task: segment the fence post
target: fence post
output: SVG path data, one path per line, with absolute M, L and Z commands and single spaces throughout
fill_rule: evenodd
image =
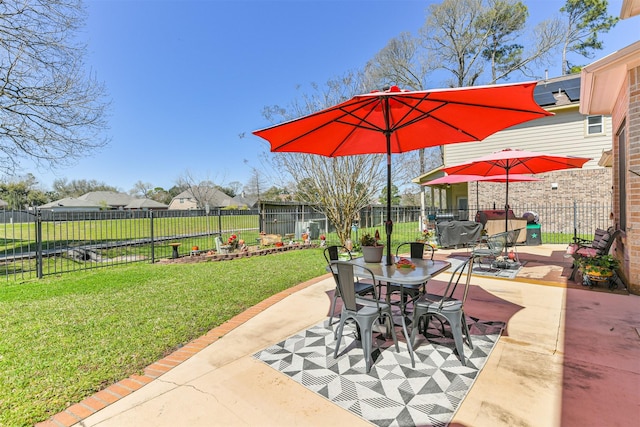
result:
M 149 210 L 150 229 L 151 249 L 151 262 L 155 264 L 155 250 L 154 229 L 154 224 L 153 211 Z
M 42 224 L 41 213 L 39 209 L 36 209 L 35 221 L 36 227 L 36 272 L 38 280 L 43 278 L 43 265 L 42 242 Z
M 221 209 L 219 208 L 217 209 L 218 219 L 218 225 L 219 235 L 222 236 L 222 228 L 221 213 Z
M 577 204 L 576 200 L 574 200 L 573 205 L 573 212 L 574 232 L 574 242 L 577 241 L 577 226 L 578 228 L 577 221 Z

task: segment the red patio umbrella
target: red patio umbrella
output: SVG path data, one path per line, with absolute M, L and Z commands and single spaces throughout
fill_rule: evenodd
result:
M 467 174 L 486 176 L 504 175 L 506 179 L 505 224 L 505 232 L 508 228 L 508 188 L 511 174 L 535 174 L 565 169 L 580 168 L 591 158 L 558 155 L 514 149 L 504 149 L 465 163 L 442 168 L 448 175 Z
M 479 211 L 479 189 L 478 184 L 480 181 L 497 182 L 507 182 L 507 175 L 484 176 L 476 175 L 465 175 L 461 174 L 459 175 L 447 175 L 427 182 L 421 185 L 433 186 L 431 185 L 439 185 L 454 184 L 468 182 L 476 182 L 476 194 L 477 208 Z M 542 179 L 522 174 L 513 174 L 508 177 L 509 182 L 526 182 L 541 181 Z
M 491 182 L 507 182 L 507 175 L 484 176 L 478 175 L 465 175 L 461 174 L 459 175 L 447 175 L 427 182 L 421 185 L 433 185 L 454 184 L 458 183 L 486 181 Z M 513 174 L 508 177 L 509 182 L 525 182 L 529 181 L 533 182 L 542 180 L 543 179 L 521 174 Z
M 391 243 L 392 226 L 391 215 L 391 154 L 447 144 L 474 141 L 479 141 L 500 130 L 523 122 L 550 115 L 533 100 L 533 92 L 536 82 L 420 91 L 404 91 L 396 86 L 380 91 L 359 95 L 337 105 L 297 119 L 252 132 L 270 143 L 272 152 L 294 152 L 316 154 L 331 157 L 364 154 L 387 153 L 387 218 L 386 222 L 387 246 L 387 265 L 392 264 Z

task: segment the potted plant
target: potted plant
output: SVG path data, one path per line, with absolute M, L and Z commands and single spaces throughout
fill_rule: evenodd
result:
M 421 242 L 426 244 L 429 245 L 435 249 L 437 245 L 435 235 L 435 230 L 429 229 L 424 229 L 420 236 L 416 239 L 417 242 Z
M 380 263 L 382 259 L 383 252 L 384 246 L 378 245 L 379 235 L 373 236 L 367 233 L 362 236 L 360 240 L 364 261 L 368 263 Z
M 620 261 L 612 255 L 606 254 L 608 255 L 599 255 L 591 257 L 583 257 L 578 260 L 578 264 L 583 272 L 590 280 L 598 282 L 606 281 L 613 276 L 614 270 L 620 267 Z

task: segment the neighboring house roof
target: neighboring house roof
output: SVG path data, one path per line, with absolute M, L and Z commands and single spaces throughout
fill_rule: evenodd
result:
M 413 183 L 420 184 L 445 176 L 445 174 L 442 170 L 443 166 L 439 166 L 436 168 L 428 171 L 421 175 L 411 180 Z
M 5 201 L 1 199 L 0 200 L 0 209 L 4 209 L 4 208 L 8 207 L 8 203 Z
M 615 104 L 617 100 L 617 94 L 623 84 L 629 70 L 634 68 L 640 66 L 640 40 L 609 55 L 584 67 L 581 72 L 581 77 L 583 81 L 581 93 L 582 100 L 580 110 L 581 114 L 603 114 L 608 115 L 612 113 Z
M 257 205 L 258 201 L 257 197 L 247 197 L 240 195 L 241 196 L 236 196 L 234 199 L 236 200 L 242 205 L 249 207 L 254 207 Z
M 236 198 L 232 198 L 220 190 L 213 188 L 206 188 L 201 190 L 201 194 L 206 197 L 210 207 L 213 208 L 235 206 L 239 207 L 243 206 L 247 206 L 247 204 Z M 173 198 L 169 207 L 169 209 L 196 209 L 197 207 L 196 196 L 195 198 L 191 190 L 186 190 Z M 188 203 L 182 203 L 178 204 L 179 200 L 187 201 Z
M 114 209 L 168 209 L 167 205 L 148 199 L 142 199 L 133 197 L 126 194 L 107 191 L 96 191 L 87 193 L 77 198 L 65 198 L 51 202 L 41 206 L 39 208 L 48 209 L 62 207 L 85 208 L 101 208 L 108 207 Z
M 60 207 L 83 208 L 92 208 L 90 209 L 99 208 L 103 207 L 99 203 L 91 202 L 93 201 L 82 200 L 78 198 L 64 198 L 59 200 L 50 202 L 46 204 L 39 206 L 39 209 L 51 209 Z
M 105 204 L 113 208 L 118 208 L 127 206 L 127 205 L 137 198 L 124 193 L 119 193 L 111 191 L 93 191 L 95 192 L 90 192 L 78 197 L 78 199 L 90 201 L 101 204 Z
M 149 199 L 134 199 L 133 201 L 124 207 L 124 209 L 167 209 L 168 205 Z

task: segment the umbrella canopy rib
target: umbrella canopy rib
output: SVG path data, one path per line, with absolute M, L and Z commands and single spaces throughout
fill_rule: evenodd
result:
M 391 155 L 424 148 L 464 142 L 479 141 L 505 128 L 552 114 L 540 107 L 532 97 L 536 82 L 420 91 L 404 91 L 394 85 L 382 92 L 374 92 L 355 96 L 351 99 L 315 113 L 252 133 L 270 142 L 272 152 L 294 152 L 314 154 L 330 157 L 370 154 L 387 154 L 387 218 L 385 225 L 387 236 L 387 265 L 392 263 L 391 248 L 392 223 L 391 218 Z

